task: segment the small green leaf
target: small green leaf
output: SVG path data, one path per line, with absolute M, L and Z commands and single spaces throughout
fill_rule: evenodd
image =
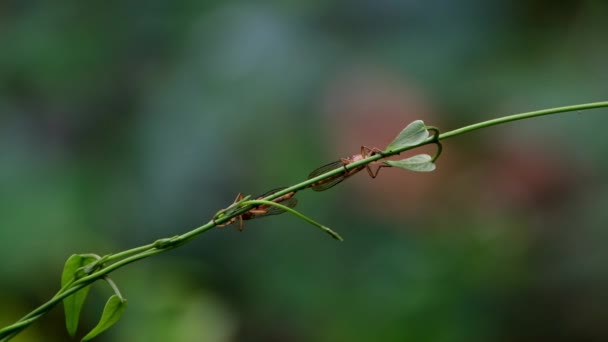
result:
M 418 172 L 430 172 L 435 170 L 436 166 L 432 161 L 432 157 L 427 154 L 419 154 L 421 155 L 416 155 L 409 158 L 397 161 L 385 161 L 385 164 L 390 165 L 388 166 L 396 167 Z
M 112 295 L 107 302 L 105 306 L 100 320 L 96 327 L 92 330 L 81 340 L 82 342 L 91 340 L 92 339 L 109 328 L 117 322 L 120 318 L 127 305 L 126 299 L 122 299 L 116 295 Z
M 86 286 L 63 300 L 66 323 L 66 328 L 69 335 L 73 337 L 77 330 L 80 314 L 82 307 L 90 289 L 90 286 Z M 65 264 L 61 279 L 62 288 L 75 280 L 77 275 L 78 269 L 96 260 L 96 258 L 92 256 L 86 256 L 75 254 L 69 257 Z
M 421 120 L 416 120 L 411 123 L 401 131 L 395 139 L 386 147 L 386 151 L 392 151 L 398 149 L 416 145 L 422 142 L 429 137 L 429 133 L 423 121 Z

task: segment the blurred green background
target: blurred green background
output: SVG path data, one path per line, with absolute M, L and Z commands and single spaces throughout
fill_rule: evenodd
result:
M 255 195 L 304 180 L 311 169 L 357 152 L 362 144 L 382 148 L 407 124 L 417 118 L 446 130 L 507 114 L 608 99 L 608 3 L 601 1 L 381 1 L 197 1 L 1 1 L 0 13 L 0 326 L 7 325 L 47 300 L 58 289 L 62 265 L 71 253 L 112 253 L 178 234 L 204 223 L 239 192 Z M 341 244 L 287 214 L 250 222 L 241 234 L 231 227 L 213 230 L 183 248 L 124 267 L 112 275 L 131 305 L 120 322 L 97 340 L 111 341 L 608 341 L 608 248 L 608 183 L 608 142 L 601 130 L 608 126 L 607 109 L 542 118 L 505 125 L 446 140 L 437 171 L 426 175 L 386 169 L 374 181 L 362 173 L 326 192 L 300 191 L 298 209 L 340 232 L 347 240 Z M 60 306 L 23 333 L 14 341 L 67 341 Z M 101 282 L 95 284 L 83 313 L 79 337 L 95 325 L 110 289 Z

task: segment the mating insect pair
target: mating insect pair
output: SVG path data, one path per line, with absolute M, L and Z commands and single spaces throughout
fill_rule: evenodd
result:
M 311 188 L 315 191 L 323 191 L 333 187 L 351 176 L 365 169 L 372 178 L 376 178 L 381 168 L 395 166 L 396 162 L 378 160 L 386 157 L 385 152 L 377 148 L 362 146 L 360 154 L 350 156 L 320 167 L 312 171 L 308 176 L 309 180 L 316 178 L 323 174 L 342 168 L 344 171 L 312 183 L 306 186 Z M 418 147 L 429 135 L 428 131 L 434 132 L 431 142 L 437 144 L 437 151 L 434 157 L 426 155 L 421 155 L 424 162 L 433 167 L 425 169 L 418 167 L 418 171 L 428 171 L 434 169 L 434 162 L 441 154 L 442 146 L 439 140 L 439 131 L 436 127 L 427 126 L 421 121 L 415 121 L 403 130 L 393 142 L 387 146 L 387 149 L 395 148 Z M 239 193 L 232 205 L 225 209 L 220 210 L 214 217 L 214 221 L 226 215 L 237 215 L 216 226 L 225 226 L 239 221 L 238 229 L 242 230 L 244 221 L 265 216 L 283 213 L 285 209 L 264 203 L 258 204 L 243 212 L 243 205 L 250 196 L 245 197 Z M 276 203 L 281 203 L 288 208 L 292 208 L 298 203 L 294 197 L 295 190 L 271 200 Z M 346 168 L 349 165 L 377 155 L 381 157 L 366 164 L 351 168 Z M 260 200 L 287 188 L 278 188 L 270 191 L 256 198 Z M 398 166 L 404 168 L 416 170 L 410 166 Z M 400 162 L 405 162 L 419 156 L 415 156 Z M 374 171 L 370 165 L 377 166 Z
M 238 221 L 238 229 L 242 231 L 244 225 L 244 221 L 266 216 L 280 214 L 286 211 L 278 207 L 266 204 L 259 204 L 239 215 L 234 217 L 227 221 L 221 224 L 216 225 L 220 227 L 226 226 L 234 223 Z M 214 221 L 223 214 L 228 215 L 243 208 L 239 204 L 243 202 L 247 199 L 243 194 L 239 193 L 232 205 L 225 209 L 220 210 L 214 217 Z M 272 200 L 273 202 L 278 203 L 290 208 L 295 207 L 298 201 L 295 197 L 295 190 L 294 192 L 290 192 Z M 285 187 L 274 189 L 256 197 L 259 200 L 285 189 L 287 188 Z
M 345 168 L 345 172 L 309 185 L 313 190 L 318 191 L 326 190 L 336 185 L 345 179 L 366 168 L 368 173 L 373 179 L 377 176 L 379 169 L 388 165 L 373 162 L 377 167 L 374 172 L 369 164 L 348 170 L 344 167 L 347 165 L 374 155 L 381 153 L 379 149 L 362 146 L 360 154 L 354 155 L 320 167 L 314 170 L 308 177 L 310 179 L 322 174 L 341 167 Z M 244 225 L 244 221 L 266 216 L 280 214 L 286 211 L 282 209 L 271 205 L 264 204 L 260 204 L 225 222 L 216 226 L 223 227 L 238 222 L 238 229 L 242 230 Z M 247 199 L 243 194 L 239 193 L 232 205 L 225 209 L 220 210 L 214 217 L 214 221 L 223 215 L 229 215 L 243 208 L 239 204 L 243 202 Z M 272 200 L 272 201 L 286 206 L 292 208 L 296 206 L 297 200 L 295 197 L 295 192 L 290 192 Z M 275 193 L 285 189 L 285 187 L 281 187 L 267 192 L 261 195 L 256 197 L 256 199 L 262 199 Z

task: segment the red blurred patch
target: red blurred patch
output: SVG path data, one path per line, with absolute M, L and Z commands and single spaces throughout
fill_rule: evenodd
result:
M 523 147 L 521 143 L 513 142 L 507 142 L 493 152 L 494 158 L 488 160 L 486 182 L 488 183 L 486 189 L 492 191 L 492 195 L 486 196 L 497 200 L 497 205 L 537 210 L 552 210 L 564 204 L 569 202 L 580 182 L 581 176 L 586 173 L 580 166 L 580 164 L 566 158 L 554 148 L 559 144 L 550 144 L 546 142 L 535 144 L 528 141 Z M 552 149 L 544 149 L 543 145 L 552 146 Z
M 329 145 L 328 150 L 336 159 L 358 153 L 361 145 L 383 149 L 387 144 L 391 142 L 402 129 L 414 120 L 421 119 L 427 124 L 436 125 L 435 115 L 422 95 L 422 91 L 413 85 L 398 81 L 382 72 L 366 70 L 357 70 L 337 79 L 328 92 L 326 107 L 327 122 L 322 125 L 330 130 L 326 139 Z M 434 173 L 417 173 L 399 169 L 386 168 L 381 170 L 376 179 L 371 179 L 366 172 L 361 172 L 348 180 L 348 186 L 356 186 L 359 200 L 365 202 L 366 211 L 375 211 L 375 215 L 391 215 L 395 216 L 423 214 L 430 209 L 429 200 L 437 189 L 438 180 Z M 428 146 L 391 159 L 402 159 L 413 154 L 424 153 L 434 154 L 435 146 Z

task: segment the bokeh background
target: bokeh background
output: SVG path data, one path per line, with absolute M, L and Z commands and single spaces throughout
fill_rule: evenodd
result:
M 235 1 L 1 1 L 0 15 L 0 327 L 8 324 L 47 300 L 58 289 L 62 265 L 71 253 L 112 253 L 185 232 L 204 223 L 239 192 L 254 194 L 303 181 L 311 170 L 332 160 L 357 153 L 361 144 L 383 148 L 408 122 L 418 119 L 447 130 L 507 114 L 608 99 L 608 3 L 601 1 L 303 1 L 233 2 Z M 340 232 L 347 240 L 340 244 L 294 217 L 283 215 L 248 222 L 242 234 L 231 227 L 213 230 L 180 249 L 127 266 L 112 275 L 131 305 L 120 322 L 97 340 L 110 341 L 608 341 L 608 227 L 608 141 L 602 131 L 608 126 L 608 109 L 539 118 L 500 126 L 446 140 L 437 171 L 426 175 L 385 169 L 375 181 L 363 173 L 324 193 L 299 192 L 299 210 Z M 23 333 L 14 341 L 67 341 L 60 306 Z M 96 283 L 84 310 L 79 337 L 95 325 L 110 289 L 101 282 Z

